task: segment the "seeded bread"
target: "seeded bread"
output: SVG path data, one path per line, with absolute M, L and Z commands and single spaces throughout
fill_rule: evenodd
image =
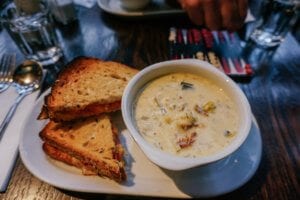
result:
M 108 177 L 118 182 L 120 182 L 126 179 L 126 174 L 125 174 L 123 158 L 124 151 L 119 141 L 117 130 L 111 123 L 109 115 L 103 115 L 91 117 L 70 122 L 59 123 L 52 121 L 49 122 L 40 133 L 40 136 L 44 142 L 43 148 L 46 154 L 55 159 L 82 169 L 83 174 L 99 174 L 97 175 Z
M 44 119 L 49 118 L 57 122 L 62 121 L 68 121 L 80 118 L 97 115 L 103 113 L 112 112 L 120 109 L 122 93 L 128 82 L 137 72 L 137 70 L 116 62 L 110 61 L 103 61 L 96 58 L 78 57 L 68 64 L 66 68 L 59 74 L 58 78 L 53 86 L 49 95 L 45 97 L 45 103 L 41 113 L 37 119 Z

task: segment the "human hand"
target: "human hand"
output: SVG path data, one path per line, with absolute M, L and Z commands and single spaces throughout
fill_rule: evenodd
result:
M 182 7 L 187 13 L 192 22 L 198 25 L 203 25 L 212 30 L 226 29 L 231 31 L 236 30 L 242 27 L 245 18 L 247 14 L 248 4 L 248 0 L 178 0 Z

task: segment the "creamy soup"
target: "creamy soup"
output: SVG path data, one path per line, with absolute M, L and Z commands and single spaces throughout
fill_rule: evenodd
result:
M 237 109 L 227 94 L 219 87 L 203 77 L 187 73 L 173 73 L 156 79 L 145 86 L 136 99 L 134 111 L 136 125 L 139 131 L 146 140 L 150 143 L 164 151 L 184 157 L 195 157 L 213 154 L 226 146 L 233 141 L 237 133 L 238 122 Z

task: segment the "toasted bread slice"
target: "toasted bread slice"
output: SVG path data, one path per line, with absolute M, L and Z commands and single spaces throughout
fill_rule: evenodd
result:
M 97 170 L 91 167 L 86 165 L 78 159 L 62 151 L 57 148 L 52 146 L 46 142 L 45 142 L 42 147 L 45 153 L 49 156 L 54 159 L 65 163 L 69 165 L 74 166 L 82 170 L 82 174 L 87 175 L 97 175 Z
M 126 179 L 126 174 L 125 174 L 123 158 L 124 151 L 119 141 L 117 130 L 113 126 L 108 115 L 103 114 L 103 115 L 91 117 L 70 122 L 58 123 L 51 121 L 48 123 L 40 133 L 40 136 L 45 143 L 43 150 L 51 157 L 82 169 L 84 172 L 91 173 L 95 173 L 101 176 L 105 176 L 115 180 L 115 181 L 120 182 Z
M 62 121 L 69 121 L 80 118 L 97 115 L 103 113 L 112 112 L 120 109 L 122 93 L 128 82 L 137 72 L 137 70 L 116 62 L 108 61 L 104 61 L 94 58 L 82 57 L 78 57 L 68 64 L 66 68 L 59 74 L 58 78 L 52 88 L 50 94 L 45 97 L 45 103 L 41 113 L 37 119 L 44 119 L 49 118 L 52 120 L 57 122 Z

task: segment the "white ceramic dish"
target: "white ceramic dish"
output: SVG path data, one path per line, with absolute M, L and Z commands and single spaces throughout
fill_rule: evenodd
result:
M 241 89 L 228 77 L 207 62 L 202 61 L 195 59 L 183 59 L 181 60 L 166 61 L 149 66 L 145 68 L 132 78 L 125 89 L 122 99 L 122 113 L 124 121 L 129 131 L 132 135 L 134 139 L 151 161 L 160 166 L 161 167 L 171 170 L 182 170 L 214 162 L 229 155 L 239 148 L 248 136 L 251 125 L 251 109 L 248 101 Z M 227 146 L 217 153 L 210 155 L 193 158 L 181 157 L 167 153 L 155 147 L 146 141 L 136 128 L 134 116 L 134 102 L 136 101 L 136 97 L 146 84 L 155 79 L 164 75 L 175 72 L 185 72 L 195 74 L 203 77 L 209 80 L 214 84 L 223 89 L 237 107 L 239 122 L 238 121 L 239 126 L 237 130 L 238 133 L 233 141 Z
M 123 8 L 121 4 L 121 0 L 97 0 L 99 7 L 106 12 L 114 15 L 126 17 L 148 17 L 155 16 L 168 15 L 166 16 L 182 14 L 186 13 L 182 10 L 183 9 L 173 7 L 167 4 L 166 4 L 164 0 L 152 0 L 152 2 L 145 9 L 141 10 L 137 10 L 133 11 L 129 10 Z
M 128 178 L 126 182 L 122 184 L 118 184 L 110 180 L 95 176 L 82 176 L 79 170 L 48 158 L 42 150 L 42 142 L 38 134 L 47 122 L 45 121 L 37 121 L 36 119 L 41 109 L 44 97 L 49 91 L 39 97 L 33 110 L 27 113 L 27 118 L 23 125 L 23 131 L 20 137 L 19 149 L 21 158 L 27 169 L 35 176 L 39 179 L 55 187 L 63 189 L 81 192 L 102 193 L 164 197 L 186 198 L 195 197 L 211 197 L 221 195 L 232 191 L 243 185 L 253 176 L 259 165 L 261 157 L 262 147 L 262 143 L 259 129 L 254 120 L 251 131 L 245 143 L 234 153 L 225 159 L 199 168 L 177 172 L 164 170 L 151 163 L 140 150 L 126 129 L 121 117 L 121 113 L 117 112 L 113 117 L 113 121 L 118 128 L 121 135 L 121 142 L 126 150 L 125 161 L 126 159 L 126 171 Z

